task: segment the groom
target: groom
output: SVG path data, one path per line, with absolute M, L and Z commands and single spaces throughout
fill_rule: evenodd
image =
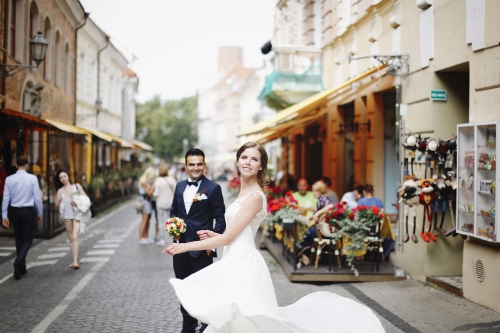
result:
M 199 149 L 193 148 L 188 150 L 185 156 L 185 166 L 189 179 L 178 182 L 176 187 L 170 212 L 170 217 L 177 217 L 181 218 L 185 221 L 187 228 L 185 233 L 180 236 L 180 243 L 190 242 L 200 240 L 196 232 L 200 230 L 212 230 L 217 233 L 223 233 L 226 227 L 224 214 L 225 208 L 221 188 L 219 185 L 206 178 L 203 174 L 205 167 L 205 154 Z M 193 251 L 173 256 L 173 263 L 176 278 L 183 279 L 213 263 L 213 257 L 216 257 L 216 251 Z M 194 333 L 198 323 L 197 319 L 191 317 L 181 305 L 181 312 L 183 316 L 183 328 L 181 333 Z M 205 329 L 207 325 L 202 323 L 201 332 Z

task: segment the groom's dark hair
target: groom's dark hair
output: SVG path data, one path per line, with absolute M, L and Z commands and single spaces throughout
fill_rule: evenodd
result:
M 192 148 L 188 150 L 185 155 L 185 162 L 187 165 L 187 157 L 190 156 L 202 156 L 203 158 L 203 162 L 205 162 L 205 155 L 203 151 L 197 148 Z

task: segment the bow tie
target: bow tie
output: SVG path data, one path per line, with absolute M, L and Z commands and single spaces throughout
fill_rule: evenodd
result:
M 187 181 L 187 186 L 196 186 L 197 188 L 199 180 L 196 181 L 192 181 L 194 182 Z

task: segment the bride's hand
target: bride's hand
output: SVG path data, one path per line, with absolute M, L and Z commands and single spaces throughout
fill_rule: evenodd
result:
M 214 237 L 217 235 L 216 233 L 210 230 L 199 230 L 201 231 L 197 231 L 198 237 L 199 235 L 200 240 L 203 240 Z
M 180 254 L 186 252 L 185 246 L 187 245 L 184 243 L 173 243 L 171 244 L 163 250 L 163 253 L 167 253 L 173 256 L 173 255 Z

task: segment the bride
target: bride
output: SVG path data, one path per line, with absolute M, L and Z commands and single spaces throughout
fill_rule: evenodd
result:
M 183 306 L 191 316 L 209 325 L 204 333 L 297 333 L 356 332 L 384 332 L 379 320 L 370 309 L 352 300 L 327 292 L 315 292 L 286 307 L 278 307 L 270 274 L 263 258 L 255 246 L 254 238 L 260 225 L 267 213 L 266 198 L 262 190 L 266 177 L 268 157 L 264 148 L 255 142 L 247 142 L 237 150 L 237 171 L 241 181 L 241 189 L 238 197 L 228 208 L 226 212 L 227 229 L 222 235 L 209 231 L 197 231 L 201 241 L 185 243 L 172 243 L 164 251 L 173 256 L 184 252 L 210 249 L 225 246 L 221 260 L 182 280 L 171 278 L 170 282 Z

